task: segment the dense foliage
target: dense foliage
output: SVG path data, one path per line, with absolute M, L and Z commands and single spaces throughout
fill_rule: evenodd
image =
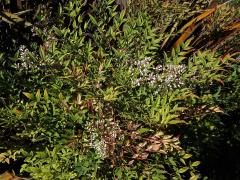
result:
M 70 1 L 29 1 L 1 2 L 0 25 L 1 32 L 0 73 L 0 170 L 2 177 L 18 176 L 36 179 L 189 179 L 233 179 L 240 175 L 240 165 L 237 159 L 240 148 L 239 120 L 240 100 L 239 36 L 240 22 L 235 20 L 240 17 L 237 1 L 209 3 L 203 0 L 191 1 L 169 0 L 171 1 L 137 0 L 128 2 L 111 0 L 91 1 L 74 0 Z M 222 169 L 223 164 L 230 169 Z

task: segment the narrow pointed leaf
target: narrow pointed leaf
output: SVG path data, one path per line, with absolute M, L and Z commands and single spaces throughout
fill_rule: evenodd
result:
M 40 101 L 41 96 L 40 89 L 38 89 L 36 95 L 37 102 L 38 101 Z
M 47 90 L 45 88 L 44 93 L 44 98 L 47 102 L 49 98 Z
M 32 94 L 27 92 L 23 92 L 23 93 L 27 98 L 32 100 L 33 98 Z

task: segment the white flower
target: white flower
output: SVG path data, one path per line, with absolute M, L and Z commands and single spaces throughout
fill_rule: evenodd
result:
M 130 64 L 129 70 L 133 73 L 136 68 L 139 72 L 137 79 L 133 80 L 132 79 L 132 83 L 135 87 L 140 86 L 144 84 L 146 85 L 147 84 L 151 86 L 156 88 L 157 91 L 164 88 L 167 89 L 171 89 L 180 88 L 185 85 L 185 83 L 182 79 L 182 75 L 186 70 L 186 66 L 184 65 L 176 65 L 170 64 L 163 66 L 165 65 L 160 65 L 153 67 L 152 64 L 153 60 L 151 58 L 147 57 L 142 60 L 136 60 L 135 62 L 131 63 L 127 62 Z

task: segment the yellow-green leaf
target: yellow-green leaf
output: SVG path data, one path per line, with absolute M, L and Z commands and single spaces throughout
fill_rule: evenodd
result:
M 77 25 L 76 20 L 74 20 L 72 24 L 73 28 L 76 29 Z
M 185 154 L 183 157 L 183 159 L 188 159 L 193 156 L 190 154 Z
M 40 46 L 39 51 L 40 56 L 44 61 L 45 57 L 45 51 L 43 47 L 44 46 Z
M 22 18 L 15 14 L 14 14 L 7 12 L 3 12 L 3 16 L 0 16 L 1 19 L 6 22 L 11 24 L 16 23 L 22 23 L 26 26 L 31 26 L 32 24 L 26 21 Z
M 169 124 L 187 124 L 187 122 L 183 120 L 172 120 L 167 123 Z
M 180 160 L 185 166 L 186 164 L 186 163 L 184 159 L 180 158 Z
M 196 180 L 200 178 L 198 177 L 200 176 L 195 175 L 191 176 L 192 177 L 188 180 Z
M 181 168 L 179 169 L 179 173 L 184 173 L 190 168 L 186 167 Z
M 98 24 L 95 18 L 90 14 L 88 14 L 92 23 L 95 25 L 99 25 Z
M 38 89 L 36 95 L 37 102 L 38 100 L 39 102 L 41 97 L 40 90 L 41 89 Z
M 191 166 L 194 167 L 198 166 L 201 162 L 200 161 L 196 161 L 192 163 Z
M 44 91 L 44 98 L 47 102 L 49 98 L 48 93 L 46 88 Z
M 33 95 L 32 94 L 27 92 L 23 92 L 23 93 L 27 98 L 32 100 L 33 99 Z

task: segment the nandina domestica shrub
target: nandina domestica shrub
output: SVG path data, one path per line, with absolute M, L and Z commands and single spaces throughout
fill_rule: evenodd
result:
M 154 9 L 145 8 L 141 11 L 136 12 L 137 3 L 129 2 L 128 9 L 122 9 L 112 0 L 95 1 L 89 4 L 81 0 L 74 0 L 58 5 L 58 14 L 50 23 L 47 15 L 51 17 L 50 4 L 45 7 L 40 6 L 38 14 L 40 21 L 45 25 L 40 27 L 39 22 L 32 25 L 31 32 L 44 41 L 39 44 L 32 42 L 28 45 L 24 44 L 15 47 L 17 52 L 12 57 L 6 53 L 1 53 L 1 83 L 5 80 L 10 83 L 2 83 L 0 127 L 1 152 L 0 157 L 1 167 L 16 164 L 21 167 L 9 170 L 15 170 L 19 176 L 28 176 L 34 179 L 185 179 L 198 179 L 204 176 L 198 169 L 200 162 L 202 150 L 199 146 L 209 144 L 218 140 L 208 136 L 208 132 L 218 138 L 224 133 L 221 127 L 221 119 L 225 113 L 239 109 L 239 105 L 233 102 L 239 100 L 239 62 L 236 58 L 240 55 L 227 50 L 228 54 L 223 56 L 220 51 L 214 51 L 208 47 L 198 48 L 201 43 L 193 37 L 186 37 L 184 33 L 188 30 L 188 26 L 179 31 L 181 38 L 177 37 L 175 30 L 175 21 L 182 24 L 182 18 L 176 18 L 170 31 L 162 29 L 153 19 L 156 15 Z M 204 14 L 196 11 L 200 5 L 196 4 L 188 17 L 200 23 Z M 185 3 L 176 11 L 182 15 L 191 9 L 189 3 Z M 168 9 L 167 20 L 174 11 L 164 3 L 154 7 Z M 231 26 L 231 37 L 235 32 L 237 23 Z

